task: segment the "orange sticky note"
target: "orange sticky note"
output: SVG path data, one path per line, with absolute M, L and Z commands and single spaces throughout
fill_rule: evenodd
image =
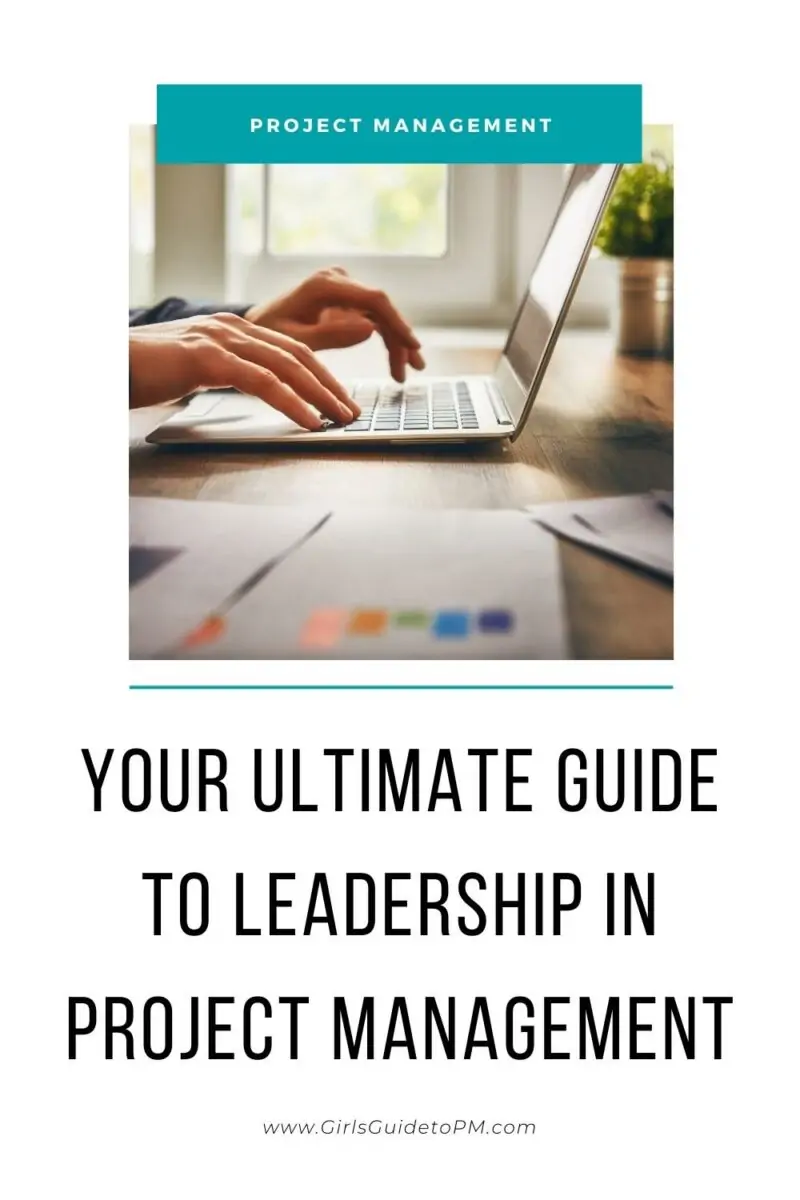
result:
M 358 636 L 377 636 L 385 632 L 388 624 L 388 610 L 359 609 L 352 612 L 347 630 L 348 634 Z

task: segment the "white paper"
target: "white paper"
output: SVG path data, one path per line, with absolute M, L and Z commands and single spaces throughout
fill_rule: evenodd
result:
M 674 529 L 672 492 L 654 492 L 645 494 L 531 506 L 526 510 L 540 526 L 552 532 L 610 555 L 649 569 L 670 578 L 674 577 L 673 538 Z
M 178 551 L 172 558 L 155 568 L 130 588 L 130 658 L 174 657 L 181 640 L 216 610 L 250 574 L 271 558 L 281 553 L 324 515 L 324 510 L 282 509 L 278 520 L 263 519 L 263 510 L 251 506 L 163 499 L 139 498 L 130 502 L 130 542 L 132 567 L 142 552 Z
M 145 552 L 183 548 L 131 587 L 131 658 L 293 659 L 564 658 L 568 653 L 557 541 L 520 512 L 361 510 L 324 511 L 150 499 L 132 500 L 131 545 Z M 213 637 L 186 645 L 186 639 L 218 610 L 224 612 Z M 239 598 L 235 592 L 267 566 L 267 573 Z M 327 620 L 337 626 L 334 637 L 318 637 Z M 359 624 L 376 625 L 374 633 L 359 632 Z

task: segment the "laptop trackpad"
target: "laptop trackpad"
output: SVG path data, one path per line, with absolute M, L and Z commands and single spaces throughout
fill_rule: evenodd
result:
M 263 437 L 285 437 L 308 432 L 294 422 L 256 397 L 234 392 L 219 393 L 207 392 L 198 395 L 159 428 L 152 436 L 152 440 L 177 440 L 194 442 L 235 440 Z

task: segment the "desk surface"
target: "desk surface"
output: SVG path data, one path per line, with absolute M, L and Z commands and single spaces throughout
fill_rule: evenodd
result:
M 673 370 L 668 363 L 616 357 L 608 334 L 567 332 L 559 342 L 528 426 L 516 442 L 465 446 L 319 449 L 308 446 L 276 451 L 266 448 L 154 447 L 142 440 L 165 416 L 164 410 L 140 410 L 131 414 L 130 494 L 135 495 L 264 504 L 323 504 L 336 507 L 514 508 L 539 502 L 672 488 Z M 573 656 L 588 659 L 665 659 L 673 653 L 673 594 L 671 586 L 575 545 L 560 543 Z M 429 374 L 490 373 L 499 353 L 489 338 L 459 346 L 459 337 L 440 332 L 424 342 Z M 373 344 L 323 356 L 342 378 L 386 373 L 381 347 Z

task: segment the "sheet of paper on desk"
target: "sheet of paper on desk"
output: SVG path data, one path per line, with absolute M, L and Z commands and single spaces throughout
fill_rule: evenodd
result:
M 557 541 L 519 512 L 362 510 L 325 511 L 162 500 L 133 500 L 131 531 L 131 657 L 189 659 L 437 659 L 563 658 L 568 653 Z
M 661 492 L 532 506 L 526 510 L 543 527 L 552 532 L 610 555 L 646 568 L 666 577 L 673 578 L 673 493 Z
M 173 651 L 210 616 L 221 610 L 244 582 L 297 541 L 325 515 L 324 510 L 281 509 L 281 520 L 272 522 L 259 519 L 260 510 L 240 505 L 143 498 L 130 501 L 130 658 L 173 657 Z

